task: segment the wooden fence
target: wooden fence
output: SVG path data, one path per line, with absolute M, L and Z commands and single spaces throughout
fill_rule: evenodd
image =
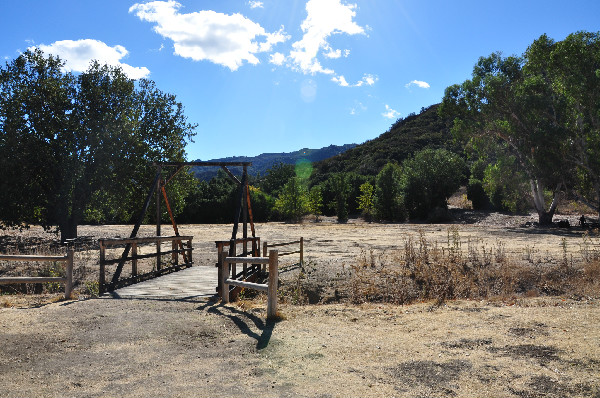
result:
M 224 241 L 215 241 L 216 246 L 217 248 L 218 260 L 215 265 L 218 269 L 218 285 L 216 289 L 217 292 L 220 296 L 222 293 L 222 274 L 221 276 L 223 253 L 231 257 L 245 257 L 249 255 L 253 257 L 260 257 L 260 237 L 250 237 Z M 248 263 L 244 263 L 242 269 L 238 274 L 236 264 L 231 265 L 233 279 L 243 278 L 244 279 L 256 280 L 260 271 L 260 265 L 254 264 L 248 267 Z M 230 291 L 233 300 L 241 290 L 239 287 Z M 237 245 L 243 245 L 242 252 L 238 252 Z M 248 243 L 251 243 L 250 251 L 248 251 Z
M 298 241 L 294 241 L 288 242 L 283 243 L 269 244 L 265 241 L 263 244 L 263 256 L 267 255 L 268 248 L 287 246 L 299 244 L 299 250 L 281 253 L 280 252 L 279 257 L 295 254 L 299 254 L 300 264 L 303 264 L 304 250 L 304 240 L 302 236 Z
M 72 248 L 68 248 L 66 256 L 53 256 L 31 255 L 0 255 L 0 261 L 25 261 L 48 262 L 62 262 L 66 264 L 66 277 L 0 277 L 0 284 L 42 283 L 64 283 L 65 287 L 65 298 L 69 300 L 72 296 L 73 286 L 73 262 L 74 252 Z
M 99 287 L 100 294 L 125 286 L 172 272 L 193 266 L 192 250 L 192 236 L 156 236 L 154 237 L 148 237 L 117 239 L 99 239 L 100 251 L 100 264 Z M 131 272 L 130 277 L 120 279 L 109 282 L 106 281 L 106 265 L 117 264 L 121 265 L 131 260 Z M 122 246 L 125 245 L 130 245 L 132 255 L 109 260 L 106 259 L 106 249 L 110 247 Z M 156 269 L 152 271 L 141 274 L 138 273 L 138 260 L 155 257 L 156 261 Z M 157 246 L 157 253 L 143 254 L 138 254 L 138 247 L 142 244 L 150 244 L 155 242 Z M 163 267 L 159 256 L 171 254 L 171 266 Z M 172 250 L 162 252 L 158 250 L 163 242 L 171 242 Z M 183 262 L 179 263 L 179 255 L 181 254 Z M 186 241 L 185 245 L 181 242 Z M 126 249 L 125 253 L 129 253 Z
M 226 257 L 224 253 L 221 254 L 222 261 L 219 262 L 222 264 L 221 273 L 221 286 L 222 284 L 221 296 L 224 303 L 230 302 L 229 285 L 241 288 L 252 289 L 267 292 L 268 299 L 267 304 L 267 319 L 276 318 L 277 306 L 278 270 L 278 250 L 271 250 L 268 257 Z M 268 265 L 268 284 L 262 284 L 239 280 L 234 277 L 233 279 L 229 278 L 231 266 L 238 263 L 247 264 L 259 264 Z

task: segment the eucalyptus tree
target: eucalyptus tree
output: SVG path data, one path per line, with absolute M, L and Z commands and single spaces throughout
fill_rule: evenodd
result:
M 87 71 L 78 75 L 63 72 L 64 63 L 57 57 L 46 56 L 39 50 L 29 50 L 0 69 L 0 169 L 4 175 L 0 182 L 0 223 L 2 227 L 23 226 L 33 223 L 40 224 L 47 228 L 58 225 L 62 240 L 77 236 L 77 226 L 90 211 L 100 222 L 111 212 L 110 216 L 127 221 L 140 206 L 154 171 L 151 164 L 155 161 L 185 161 L 185 144 L 192 139 L 194 126 L 188 123 L 181 104 L 172 95 L 160 92 L 151 81 L 143 80 L 136 82 L 128 78 L 121 69 L 93 63 Z M 190 182 L 190 176 L 184 173 L 170 184 L 175 212 L 183 207 L 182 199 Z
M 514 172 L 523 172 L 529 181 L 533 202 L 541 224 L 551 223 L 558 202 L 558 195 L 562 188 L 569 171 L 564 167 L 563 154 L 566 136 L 562 123 L 564 116 L 564 107 L 560 99 L 553 95 L 551 87 L 543 77 L 541 69 L 524 70 L 525 58 L 513 56 L 503 57 L 499 52 L 486 57 L 481 57 L 473 69 L 472 78 L 462 83 L 447 87 L 440 112 L 455 116 L 453 131 L 457 136 L 473 143 L 483 139 L 494 140 L 516 159 Z M 553 199 L 549 207 L 544 201 L 544 191 L 548 189 L 553 192 Z

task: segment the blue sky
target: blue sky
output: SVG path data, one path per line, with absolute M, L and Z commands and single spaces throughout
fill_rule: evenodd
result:
M 118 0 L 91 1 L 71 0 L 4 0 L 0 6 L 0 55 L 3 63 L 12 60 L 29 47 L 37 46 L 66 60 L 68 68 L 76 73 L 84 69 L 91 59 L 122 66 L 131 78 L 147 77 L 155 81 L 161 90 L 175 94 L 183 104 L 190 122 L 198 124 L 195 142 L 188 145 L 188 160 L 209 159 L 240 155 L 254 156 L 266 152 L 288 152 L 304 148 L 318 148 L 332 144 L 361 143 L 386 131 L 396 119 L 440 101 L 447 86 L 467 80 L 478 57 L 500 50 L 505 55 L 522 54 L 530 43 L 544 33 L 558 41 L 578 30 L 600 31 L 600 1 L 522 1 L 312 0 L 214 0 L 141 2 Z

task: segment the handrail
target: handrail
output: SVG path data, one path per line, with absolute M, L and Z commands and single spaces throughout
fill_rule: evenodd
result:
M 48 262 L 53 261 L 66 263 L 66 277 L 0 277 L 0 284 L 38 283 L 57 282 L 65 284 L 65 298 L 68 299 L 72 298 L 73 284 L 73 264 L 74 252 L 73 248 L 68 248 L 66 256 L 23 255 L 0 255 L 0 261 L 31 261 Z

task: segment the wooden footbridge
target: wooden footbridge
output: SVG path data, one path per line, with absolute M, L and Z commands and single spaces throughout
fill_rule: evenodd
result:
M 145 298 L 158 297 L 184 298 L 214 295 L 218 293 L 225 302 L 236 299 L 241 289 L 246 288 L 268 291 L 269 295 L 268 316 L 275 316 L 276 306 L 277 272 L 278 250 L 271 250 L 267 256 L 265 243 L 262 258 L 260 239 L 255 233 L 248 183 L 247 167 L 252 164 L 248 162 L 164 162 L 155 164 L 157 172 L 135 226 L 129 238 L 123 239 L 100 239 L 100 266 L 99 289 L 101 294 L 107 293 L 115 297 L 134 297 Z M 215 241 L 217 252 L 215 266 L 194 266 L 192 236 L 181 236 L 171 210 L 166 189 L 167 184 L 186 166 L 219 166 L 239 185 L 239 195 L 233 215 L 234 220 L 231 240 Z M 156 237 L 136 237 L 137 233 L 146 214 L 151 200 L 156 192 Z M 161 236 L 161 206 L 164 203 L 174 231 L 174 236 Z M 242 166 L 243 172 L 240 180 L 229 170 L 228 166 Z M 237 237 L 240 222 L 242 226 L 242 238 Z M 131 272 L 123 272 L 126 264 L 131 266 Z M 124 250 L 119 257 L 114 251 L 120 248 Z M 164 171 L 171 168 L 176 169 L 165 175 Z M 269 274 L 269 284 L 259 283 L 266 280 Z M 150 245 L 155 245 L 155 249 L 148 250 Z M 239 272 L 235 264 L 241 264 Z M 252 236 L 248 236 L 248 225 Z

